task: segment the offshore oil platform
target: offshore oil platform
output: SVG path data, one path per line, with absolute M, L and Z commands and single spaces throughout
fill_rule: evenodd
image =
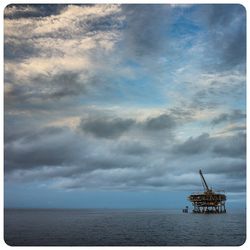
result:
M 226 201 L 226 195 L 220 192 L 215 193 L 212 189 L 211 187 L 210 190 L 203 175 L 201 170 L 199 170 L 199 172 L 204 190 L 204 192 L 200 193 L 196 193 L 189 196 L 188 195 L 188 200 L 192 202 L 193 208 L 193 213 L 206 213 L 204 214 L 213 213 L 217 213 L 215 214 L 222 213 L 226 213 L 225 203 Z

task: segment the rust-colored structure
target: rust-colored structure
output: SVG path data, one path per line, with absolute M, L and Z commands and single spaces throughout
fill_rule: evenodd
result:
M 193 208 L 193 213 L 226 213 L 225 203 L 226 201 L 226 195 L 222 193 L 216 193 L 211 189 L 209 189 L 201 170 L 199 170 L 199 173 L 201 177 L 203 188 L 204 186 L 204 192 L 202 193 L 197 193 L 193 194 L 188 197 L 188 200 L 192 202 Z

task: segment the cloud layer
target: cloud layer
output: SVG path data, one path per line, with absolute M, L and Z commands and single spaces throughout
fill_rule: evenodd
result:
M 245 64 L 246 52 L 246 20 L 245 11 L 241 5 L 103 5 L 9 5 L 5 10 L 4 47 L 5 67 L 5 180 L 9 183 L 27 183 L 46 184 L 50 188 L 68 189 L 149 190 L 201 190 L 198 170 L 202 168 L 211 186 L 231 192 L 245 192 L 246 156 Z

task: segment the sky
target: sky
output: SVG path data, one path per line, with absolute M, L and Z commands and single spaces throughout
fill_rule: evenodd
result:
M 129 5 L 123 4 L 71 5 L 23 4 L 6 6 L 4 13 L 4 151 L 5 207 L 79 208 L 179 208 L 190 204 L 186 199 L 190 193 L 203 190 L 198 172 L 201 168 L 209 186 L 216 190 L 226 190 L 228 207 L 245 208 L 246 180 L 246 13 L 243 5 L 217 4 L 190 5 L 152 4 Z

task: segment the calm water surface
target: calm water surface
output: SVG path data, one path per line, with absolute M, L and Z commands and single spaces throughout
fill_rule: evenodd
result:
M 245 214 L 233 213 L 221 214 L 217 215 L 183 214 L 178 211 L 160 210 L 127 210 L 93 209 L 72 210 L 46 209 L 42 210 L 36 209 L 6 209 L 4 221 L 4 235 L 6 243 L 13 246 L 119 246 L 174 246 L 197 245 L 240 245 L 244 243 L 246 235 L 246 221 Z

